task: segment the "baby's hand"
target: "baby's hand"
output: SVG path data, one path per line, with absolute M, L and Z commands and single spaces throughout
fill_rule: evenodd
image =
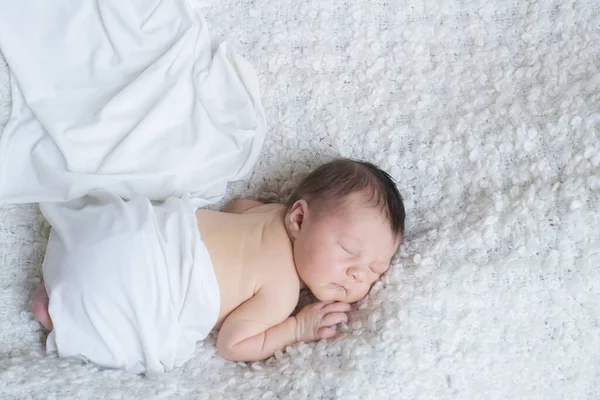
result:
M 296 331 L 296 340 L 307 343 L 323 339 L 333 338 L 336 334 L 336 330 L 332 326 L 342 322 L 348 322 L 347 312 L 351 310 L 351 304 L 340 302 L 327 301 L 313 303 L 303 308 L 295 317 L 297 322 Z

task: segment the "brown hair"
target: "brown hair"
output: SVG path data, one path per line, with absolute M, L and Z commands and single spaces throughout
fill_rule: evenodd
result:
M 379 168 L 372 163 L 347 159 L 337 159 L 322 165 L 307 175 L 293 192 L 286 204 L 289 210 L 295 202 L 302 199 L 310 204 L 314 202 L 327 206 L 337 202 L 352 193 L 366 190 L 370 191 L 369 203 L 381 208 L 390 222 L 390 226 L 394 234 L 404 234 L 405 211 L 403 201 L 395 183 L 388 173 Z

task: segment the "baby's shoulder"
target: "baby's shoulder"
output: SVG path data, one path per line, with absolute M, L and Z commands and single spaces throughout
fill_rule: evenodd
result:
M 274 239 L 263 245 L 262 249 L 261 264 L 260 272 L 263 276 L 262 282 L 271 284 L 289 286 L 299 286 L 299 280 L 295 266 L 293 254 L 291 247 L 285 240 L 280 240 Z
M 249 213 L 255 214 L 256 213 L 267 213 L 273 210 L 278 209 L 284 208 L 284 205 L 277 203 L 265 203 L 253 199 L 245 198 L 240 198 L 242 199 L 237 199 L 231 202 L 223 208 L 223 212 L 230 213 L 246 214 Z
M 283 229 L 270 232 L 270 237 L 264 241 L 261 250 L 261 254 L 260 280 L 269 293 L 275 293 L 279 296 L 286 296 L 290 293 L 296 303 L 300 289 L 300 279 L 297 273 L 294 261 L 293 250 L 289 238 Z

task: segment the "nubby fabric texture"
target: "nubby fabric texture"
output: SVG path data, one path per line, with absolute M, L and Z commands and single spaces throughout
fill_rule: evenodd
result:
M 40 268 L 49 229 L 35 207 L 0 205 L 0 393 L 9 398 L 49 398 L 297 399 L 452 400 L 460 399 L 597 400 L 600 396 L 600 98 L 600 7 L 597 0 L 540 0 L 516 1 L 458 0 L 225 0 L 203 10 L 215 42 L 228 41 L 256 68 L 268 129 L 263 151 L 249 180 L 231 185 L 225 199 L 266 194 L 284 198 L 309 170 L 337 155 L 367 159 L 390 171 L 406 201 L 406 241 L 388 273 L 352 311 L 348 325 L 341 324 L 339 337 L 317 343 L 295 345 L 262 363 L 236 364 L 217 357 L 214 334 L 198 344 L 195 355 L 181 368 L 151 379 L 42 356 L 44 335 L 26 308 L 29 297 L 41 276 Z M 8 69 L 0 64 L 0 127 L 10 112 Z

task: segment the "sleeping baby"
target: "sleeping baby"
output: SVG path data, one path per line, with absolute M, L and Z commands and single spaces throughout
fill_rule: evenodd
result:
M 106 192 L 93 193 L 85 203 L 42 204 L 42 211 L 52 226 L 43 268 L 44 282 L 32 296 L 32 310 L 37 320 L 50 331 L 46 349 L 62 357 L 79 357 L 104 367 L 121 368 L 138 373 L 157 373 L 181 365 L 193 355 L 196 342 L 204 338 L 214 328 L 218 328 L 217 351 L 224 358 L 237 361 L 262 360 L 296 342 L 309 342 L 335 337 L 335 325 L 345 322 L 352 303 L 364 298 L 372 286 L 389 267 L 391 260 L 403 238 L 405 212 L 401 196 L 389 175 L 370 163 L 341 159 L 322 165 L 307 176 L 296 189 L 286 204 L 266 204 L 246 199 L 235 201 L 222 212 L 193 208 L 187 198 L 172 198 L 158 205 L 144 199 L 123 200 Z M 300 290 L 306 287 L 319 300 L 292 316 L 299 299 Z M 60 210 L 61 218 L 52 218 Z M 61 225 L 70 216 L 70 224 Z

